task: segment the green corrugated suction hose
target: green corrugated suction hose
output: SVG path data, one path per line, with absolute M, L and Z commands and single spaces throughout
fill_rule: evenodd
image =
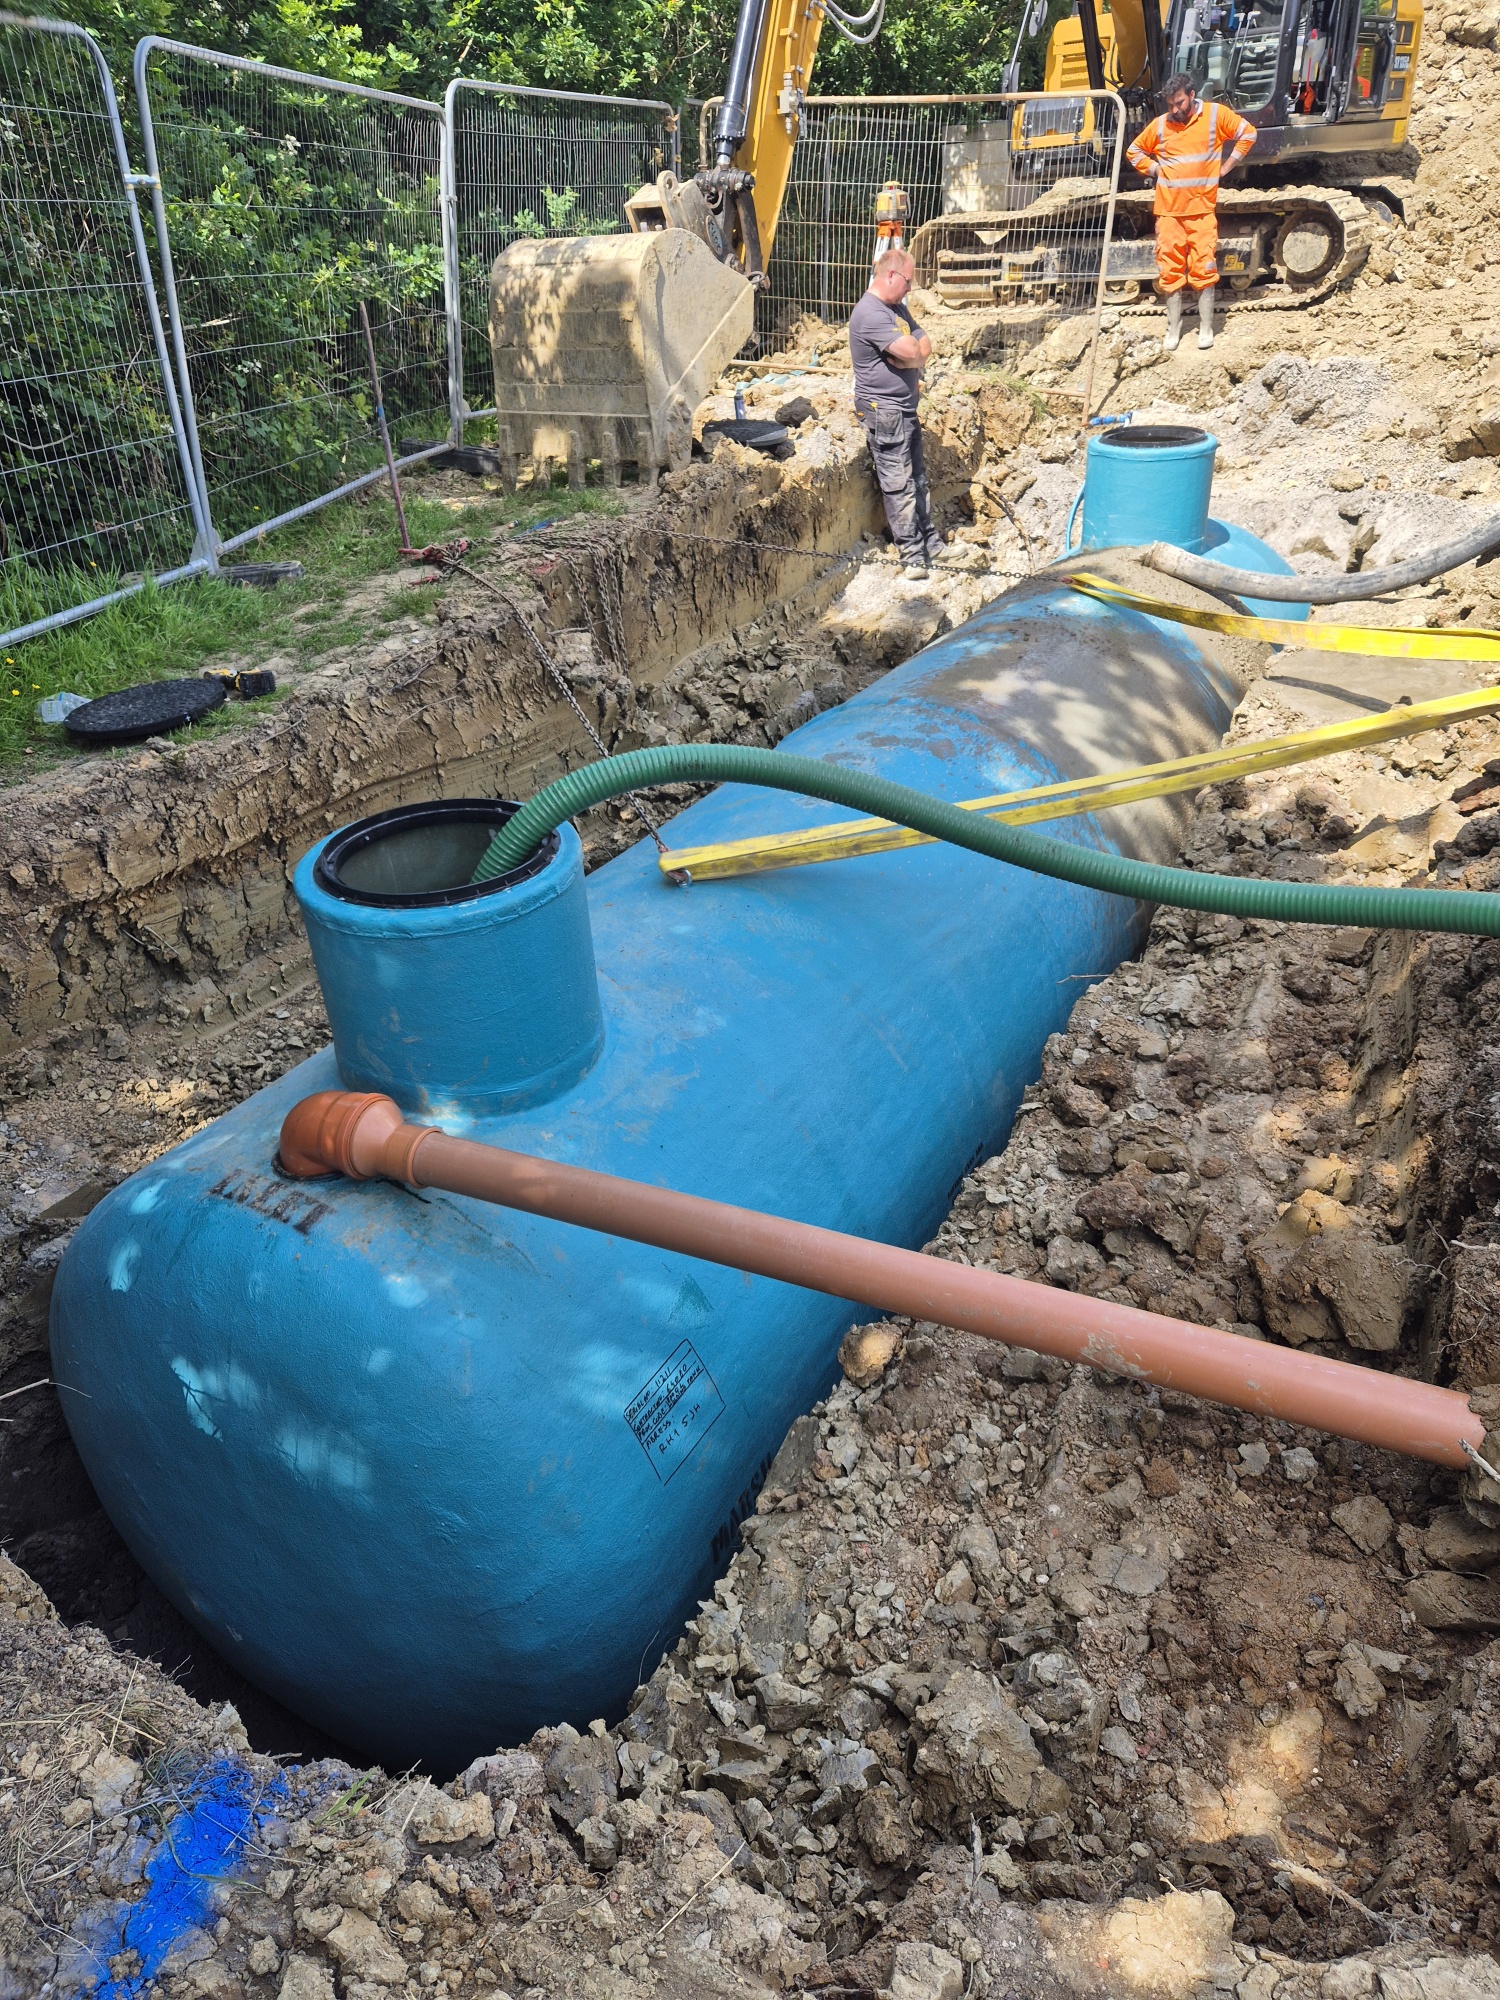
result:
M 959 808 L 888 780 L 833 763 L 735 745 L 691 744 L 646 749 L 594 762 L 553 782 L 522 807 L 490 843 L 471 880 L 488 881 L 525 861 L 558 825 L 592 807 L 633 790 L 672 782 L 738 782 L 809 795 L 908 827 L 978 853 L 1061 880 L 1147 902 L 1263 920 L 1500 936 L 1500 896 L 1469 891 L 1384 888 L 1282 882 L 1221 876 L 1150 864 L 1052 838 Z

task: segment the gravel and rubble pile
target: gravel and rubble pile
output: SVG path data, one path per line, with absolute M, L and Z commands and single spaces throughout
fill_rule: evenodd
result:
M 223 2000 L 375 2000 L 378 1995 L 754 1995 L 795 1990 L 947 2000 L 978 1994 L 1424 2000 L 1499 1992 L 1500 1899 L 1500 1532 L 1448 1473 L 918 1324 L 885 1321 L 850 1334 L 840 1383 L 792 1432 L 742 1525 L 743 1546 L 702 1611 L 615 1727 L 550 1728 L 442 1783 L 252 1753 L 233 1709 L 201 1707 L 126 1641 L 63 1625 L 20 1569 L 0 1568 L 0 1845 L 15 1862 L 0 1925 L 10 1995 L 82 1991 L 103 1962 L 109 1992 Z M 1445 1354 L 1465 1387 L 1490 1381 L 1500 1143 L 1492 1053 L 1500 947 L 1470 940 L 1402 940 L 1161 913 L 1142 958 L 1089 988 L 1052 1044 L 1007 1148 L 968 1177 L 934 1252 L 1379 1367 L 1429 1371 Z M 1472 723 L 1328 767 L 1248 780 L 1200 799 L 1188 855 L 1200 867 L 1403 880 L 1430 842 L 1438 878 L 1486 888 L 1500 881 L 1500 729 Z M 173 1889 L 177 1828 L 227 1768 L 255 1809 L 199 1920 L 158 1966 L 142 1912 Z M 209 1088 L 248 1089 L 315 1027 L 288 1008 L 279 1047 L 251 1045 Z M 1237 726 L 1259 734 L 1285 720 L 1275 682 L 1258 684 Z

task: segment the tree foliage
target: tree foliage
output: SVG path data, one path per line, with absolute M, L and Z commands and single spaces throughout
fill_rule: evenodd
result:
M 74 0 L 65 12 L 100 37 L 118 77 L 128 74 L 130 52 L 139 36 L 153 33 L 341 78 L 438 96 L 454 73 L 570 90 L 652 97 L 674 102 L 718 94 L 734 29 L 736 0 L 349 0 Z M 816 72 L 815 89 L 842 94 L 997 90 L 1022 8 L 1014 0 L 890 0 L 882 33 L 869 47 L 853 47 L 826 29 Z

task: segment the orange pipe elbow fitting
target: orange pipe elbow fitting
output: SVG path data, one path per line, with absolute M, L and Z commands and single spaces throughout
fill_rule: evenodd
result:
M 338 1173 L 354 1179 L 387 1178 L 415 1185 L 415 1156 L 423 1141 L 435 1132 L 435 1128 L 406 1125 L 395 1102 L 382 1094 L 325 1090 L 298 1102 L 282 1123 L 277 1156 L 283 1171 L 298 1179 Z
M 1485 1440 L 1483 1426 L 1460 1392 L 1212 1329 L 778 1217 L 448 1136 L 437 1129 L 407 1124 L 391 1098 L 330 1090 L 295 1105 L 281 1129 L 279 1156 L 284 1171 L 299 1178 L 335 1173 L 435 1188 L 612 1234 L 973 1334 L 1460 1469 Z

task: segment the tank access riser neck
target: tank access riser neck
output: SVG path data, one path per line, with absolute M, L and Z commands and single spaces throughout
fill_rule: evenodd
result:
M 571 826 L 562 826 L 520 866 L 483 885 L 470 881 L 478 856 L 517 809 L 514 802 L 456 800 L 400 808 L 342 830 L 312 849 L 293 878 L 330 1022 L 340 1080 L 349 1090 L 382 1093 L 416 1116 L 445 1121 L 496 1116 L 545 1102 L 574 1086 L 593 1066 L 603 1048 L 604 1030 L 579 838 Z

